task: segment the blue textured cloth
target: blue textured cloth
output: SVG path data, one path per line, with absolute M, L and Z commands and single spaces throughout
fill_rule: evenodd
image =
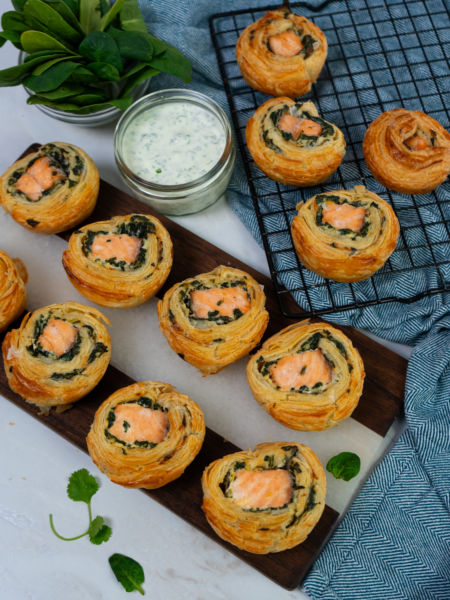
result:
M 304 589 L 313 599 L 340 600 L 394 599 L 399 600 L 450 600 L 450 294 L 443 294 L 423 299 L 411 305 L 394 303 L 327 316 L 332 322 L 366 328 L 386 339 L 415 346 L 408 367 L 405 403 L 405 411 L 409 428 L 367 481 L 346 517 L 314 565 L 304 584 Z M 219 12 L 261 7 L 269 2 L 262 0 L 139 0 L 150 32 L 170 42 L 188 56 L 194 67 L 194 79 L 188 86 L 170 76 L 160 75 L 152 80 L 151 90 L 170 88 L 193 88 L 213 98 L 230 115 L 208 26 L 208 17 Z M 233 209 L 259 243 L 261 239 L 239 151 L 235 171 L 227 195 Z M 415 286 L 433 284 L 433 279 L 418 280 L 405 273 L 396 278 L 396 292 Z M 447 26 L 441 0 L 426 0 L 428 7 L 442 26 Z M 399 0 L 366 0 L 369 7 L 392 5 L 392 11 L 400 10 Z M 422 2 L 407 1 L 419 24 L 425 11 Z M 363 15 L 364 0 L 349 0 L 349 4 Z M 448 126 L 444 110 L 440 122 Z M 394 99 L 391 109 L 403 103 Z M 299 294 L 296 299 L 305 306 L 303 297 Z

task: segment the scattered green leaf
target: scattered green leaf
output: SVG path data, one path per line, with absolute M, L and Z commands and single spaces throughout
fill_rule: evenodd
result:
M 109 563 L 117 579 L 123 586 L 127 592 L 131 592 L 135 590 L 139 591 L 144 596 L 144 592 L 141 585 L 146 580 L 142 566 L 132 558 L 116 553 L 109 558 Z
M 342 479 L 347 482 L 359 474 L 361 466 L 361 461 L 358 455 L 350 452 L 343 452 L 330 459 L 326 467 L 327 471 L 333 474 L 335 478 Z
M 98 516 L 92 520 L 91 503 L 92 498 L 99 488 L 98 484 L 94 477 L 84 468 L 75 472 L 70 476 L 67 492 L 70 499 L 76 502 L 83 502 L 87 504 L 89 515 L 89 525 L 86 532 L 78 536 L 71 538 L 66 538 L 59 535 L 54 528 L 53 518 L 50 514 L 50 525 L 53 532 L 59 539 L 66 541 L 72 541 L 89 535 L 91 542 L 96 545 L 108 541 L 112 533 L 111 528 L 105 525 L 102 517 Z

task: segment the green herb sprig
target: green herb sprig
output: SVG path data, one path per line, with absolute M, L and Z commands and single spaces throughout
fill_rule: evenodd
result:
M 88 505 L 89 519 L 89 525 L 86 532 L 75 537 L 69 538 L 63 537 L 56 532 L 53 522 L 53 517 L 50 513 L 50 525 L 53 532 L 59 539 L 66 541 L 73 541 L 89 535 L 91 543 L 98 545 L 109 540 L 112 533 L 111 528 L 104 524 L 104 520 L 100 515 L 92 519 L 91 504 L 91 500 L 94 495 L 99 489 L 99 485 L 94 477 L 85 469 L 80 469 L 71 475 L 67 489 L 67 492 L 70 499 L 76 502 L 84 502 Z
M 138 562 L 131 558 L 121 554 L 115 553 L 109 559 L 110 565 L 117 579 L 123 586 L 127 592 L 138 591 L 144 596 L 144 591 L 141 586 L 145 579 L 143 568 Z
M 336 479 L 342 479 L 347 482 L 354 478 L 359 474 L 361 466 L 361 461 L 359 456 L 350 452 L 343 452 L 331 458 L 327 464 L 326 469 L 333 474 Z
M 130 94 L 135 86 L 149 78 L 163 72 L 179 77 L 187 84 L 192 78 L 192 68 L 188 59 L 173 46 L 149 34 L 138 4 L 138 0 L 118 0 L 110 7 L 110 0 L 12 0 L 14 11 L 6 11 L 1 17 L 0 48 L 8 41 L 27 54 L 23 64 L 0 70 L 0 87 L 23 84 L 35 94 L 28 98 L 27 103 L 45 105 L 76 114 L 91 114 L 112 106 L 125 110 L 133 103 Z

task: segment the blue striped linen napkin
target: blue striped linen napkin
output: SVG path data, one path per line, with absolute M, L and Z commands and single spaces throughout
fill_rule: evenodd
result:
M 409 428 L 369 478 L 350 510 L 318 559 L 303 584 L 305 590 L 314 600 L 450 600 L 450 294 L 427 297 L 411 305 L 393 303 L 326 316 L 327 321 L 368 329 L 380 337 L 396 342 L 415 346 L 408 367 L 405 402 L 405 412 Z M 174 88 L 191 88 L 209 96 L 219 103 L 230 118 L 230 113 L 209 31 L 208 18 L 215 13 L 266 6 L 269 0 L 140 0 L 140 5 L 150 32 L 173 44 L 192 60 L 194 71 L 193 81 L 187 85 L 172 76 L 162 74 L 151 81 L 151 90 Z M 232 208 L 260 244 L 261 239 L 239 151 L 235 170 L 227 195 Z M 398 274 L 391 285 L 395 294 L 433 284 L 432 276 L 413 273 Z M 366 0 L 368 7 L 399 5 L 399 0 Z M 351 10 L 361 8 L 365 0 L 347 0 Z M 305 299 L 298 293 L 296 300 L 306 308 Z M 442 0 L 426 0 L 429 8 Z M 376 192 L 384 191 L 374 183 L 370 188 Z M 409 0 L 411 8 L 423 4 Z M 390 108 L 402 106 L 397 99 Z M 444 111 L 441 122 L 448 127 Z M 302 9 L 304 16 L 312 14 Z

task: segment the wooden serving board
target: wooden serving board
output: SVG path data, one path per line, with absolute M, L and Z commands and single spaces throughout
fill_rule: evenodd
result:
M 319 554 L 331 533 L 339 513 L 327 505 L 320 520 L 305 542 L 290 550 L 275 554 L 257 555 L 243 551 L 219 538 L 208 524 L 201 508 L 202 500 L 201 477 L 205 467 L 215 460 L 240 449 L 207 427 L 204 444 L 198 456 L 179 479 L 157 490 L 142 490 L 147 494 L 251 566 L 284 588 L 291 590 L 298 586 Z M 108 183 L 101 181 L 99 198 L 95 210 L 86 223 L 107 220 L 114 216 L 138 213 L 156 216 L 169 231 L 174 245 L 174 261 L 172 270 L 165 285 L 158 295 L 161 299 L 167 289 L 179 281 L 209 271 L 222 264 L 246 271 L 265 287 L 270 320 L 264 339 L 293 323 L 280 313 L 271 280 L 253 269 Z M 352 417 L 373 431 L 384 437 L 403 404 L 407 361 L 353 328 L 340 327 L 358 349 L 362 357 L 366 372 L 364 388 L 359 404 Z M 73 408 L 60 414 L 53 410 L 48 417 L 39 417 L 37 407 L 27 403 L 9 388 L 3 365 L 0 369 L 0 393 L 82 450 L 87 453 L 86 438 L 98 406 L 116 390 L 131 384 L 135 381 L 111 365 L 99 385 L 84 399 L 74 404 Z M 34 144 L 27 149 L 22 156 L 35 152 L 40 145 Z M 68 240 L 72 232 L 59 234 L 63 239 Z M 10 327 L 19 327 L 20 319 Z M 298 310 L 297 303 L 291 298 L 294 308 Z M 4 334 L 0 338 L 2 343 Z

